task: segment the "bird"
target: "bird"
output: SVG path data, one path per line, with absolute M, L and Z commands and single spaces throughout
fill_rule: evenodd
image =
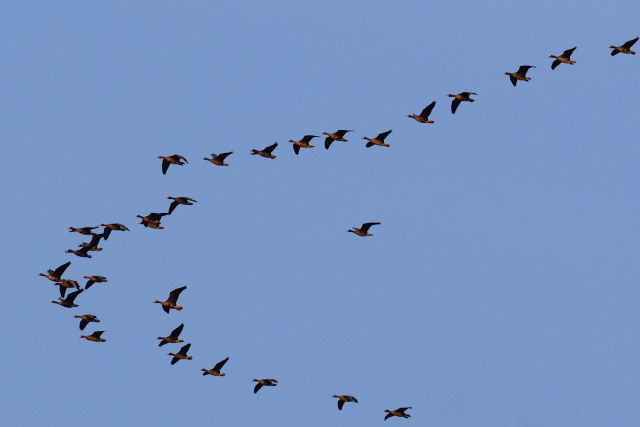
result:
M 354 228 L 347 230 L 347 232 L 351 232 L 359 236 L 365 237 L 366 236 L 372 236 L 372 234 L 368 233 L 369 228 L 374 225 L 378 225 L 382 223 L 378 222 L 369 222 L 367 223 L 363 223 L 361 227 L 359 228 Z
M 337 130 L 336 132 L 332 133 L 322 132 L 323 135 L 328 135 L 325 139 L 325 148 L 328 150 L 333 141 L 340 141 L 347 142 L 348 140 L 344 138 L 344 135 L 349 132 L 354 132 L 351 130 Z
M 71 227 L 71 226 L 67 228 L 69 228 L 69 232 L 76 232 L 81 234 L 88 235 L 94 234 L 91 230 L 98 228 L 98 226 L 92 227 Z
M 58 301 L 52 300 L 51 302 L 62 306 L 68 308 L 78 307 L 79 305 L 75 304 L 74 301 L 78 295 L 84 291 L 85 290 L 81 289 L 76 291 L 69 294 L 65 299 L 61 298 L 60 297 Z
M 348 395 L 334 395 L 331 397 L 335 398 L 339 398 L 337 403 L 339 411 L 343 409 L 342 408 L 345 402 L 353 402 L 358 403 L 357 399 L 355 397 Z
M 297 141 L 293 140 L 289 140 L 287 141 L 293 143 L 293 148 L 296 155 L 298 155 L 301 147 L 304 148 L 312 148 L 315 146 L 308 143 L 314 138 L 319 136 L 311 135 L 305 135 L 302 139 Z
M 384 417 L 384 421 L 385 420 L 393 416 L 399 417 L 408 418 L 411 416 L 409 415 L 404 412 L 408 409 L 413 409 L 410 407 L 401 407 L 395 410 L 390 410 L 386 409 L 383 411 L 389 413 Z
M 65 296 L 66 290 L 70 288 L 74 288 L 80 291 L 80 287 L 77 281 L 69 279 L 61 279 L 60 282 L 54 283 L 54 286 L 59 286 L 60 295 L 63 299 Z
M 127 227 L 122 224 L 116 223 L 111 223 L 109 224 L 100 224 L 100 226 L 104 226 L 105 227 L 102 234 L 104 235 L 103 239 L 106 241 L 111 233 L 111 231 L 130 231 Z
M 78 246 L 84 249 L 85 248 L 89 248 L 86 250 L 91 251 L 101 251 L 102 249 L 97 246 L 104 235 L 102 234 L 92 233 L 92 238 L 90 242 L 84 242 L 79 245 Z
M 48 268 L 46 276 L 44 273 L 38 273 L 39 276 L 43 276 L 52 281 L 57 282 L 61 280 L 61 276 L 71 263 L 69 260 L 68 262 L 61 265 L 54 270 L 49 269 Z
M 182 331 L 184 327 L 184 324 L 182 323 L 171 332 L 169 336 L 165 337 L 157 337 L 162 341 L 159 343 L 159 347 L 160 347 L 168 343 L 178 343 L 183 342 L 183 340 L 178 338 Z
M 188 287 L 183 285 L 183 287 L 177 288 L 171 291 L 167 300 L 163 301 L 154 300 L 153 303 L 161 303 L 163 310 L 167 313 L 169 313 L 170 309 L 174 309 L 180 311 L 184 307 L 177 305 L 177 301 L 180 294 L 183 291 Z
M 85 314 L 81 315 L 75 315 L 72 317 L 77 318 L 81 318 L 79 326 L 80 330 L 84 330 L 87 325 L 91 322 L 95 322 L 99 323 L 101 321 L 95 315 L 91 314 Z
M 277 380 L 273 379 L 253 379 L 252 381 L 257 383 L 255 387 L 254 388 L 254 394 L 258 392 L 263 386 L 277 386 Z
M 550 55 L 549 58 L 554 58 L 556 59 L 552 62 L 551 69 L 553 70 L 561 63 L 565 63 L 573 65 L 576 61 L 570 59 L 571 56 L 574 51 L 577 47 L 576 45 L 576 47 L 569 49 L 565 50 L 560 56 Z
M 434 121 L 429 119 L 429 115 L 430 115 L 436 103 L 435 99 L 434 101 L 425 107 L 419 115 L 412 114 L 407 116 L 407 117 L 412 118 L 421 123 L 430 123 L 430 124 L 434 123 Z
M 83 276 L 83 278 L 88 279 L 88 280 L 84 288 L 84 289 L 88 289 L 95 283 L 100 283 L 107 282 L 107 279 L 103 276 L 99 276 L 94 275 L 90 276 Z
M 106 339 L 101 338 L 101 335 L 106 331 L 94 331 L 93 333 L 87 336 L 83 335 L 80 336 L 80 338 L 84 338 L 90 341 L 97 342 L 106 342 Z
M 228 164 L 224 162 L 225 158 L 230 155 L 234 153 L 232 152 L 225 152 L 227 153 L 222 153 L 218 155 L 214 153 L 211 154 L 211 158 L 204 157 L 203 160 L 209 161 L 215 165 L 222 166 L 228 166 Z
M 207 375 L 218 376 L 225 376 L 226 374 L 220 371 L 224 365 L 229 359 L 229 357 L 226 357 L 226 358 L 217 363 L 212 369 L 209 369 L 201 368 L 201 371 L 203 371 L 203 376 Z
M 166 174 L 168 167 L 172 164 L 180 165 L 184 165 L 185 163 L 189 164 L 188 163 L 187 159 L 182 156 L 178 154 L 173 154 L 175 155 L 167 156 L 156 156 L 159 158 L 163 159 L 162 164 L 162 174 Z
M 636 52 L 630 49 L 634 44 L 638 41 L 639 37 L 635 37 L 637 38 L 627 41 L 623 45 L 619 46 L 609 46 L 614 50 L 611 52 L 611 56 L 614 56 L 618 54 L 618 53 L 622 53 L 635 55 Z
M 197 203 L 197 201 L 191 198 L 187 197 L 174 197 L 168 196 L 167 199 L 173 199 L 173 201 L 170 205 L 168 212 L 169 216 L 179 204 L 186 205 L 193 205 L 193 203 Z
M 385 138 L 393 131 L 390 129 L 391 130 L 378 134 L 375 138 L 371 139 L 365 136 L 361 138 L 364 139 L 368 141 L 366 145 L 367 149 L 368 148 L 374 145 L 383 146 L 389 147 L 389 144 L 384 142 Z
M 164 228 L 160 223 L 161 218 L 169 213 L 157 213 L 153 212 L 145 216 L 137 215 L 135 216 L 142 219 L 140 223 L 146 227 L 158 229 Z
M 191 360 L 193 356 L 187 355 L 191 345 L 190 342 L 182 347 L 181 348 L 179 352 L 174 354 L 174 353 L 169 352 L 168 355 L 174 356 L 173 357 L 171 361 L 171 365 L 173 365 L 181 359 Z
M 271 154 L 277 146 L 278 144 L 276 141 L 275 143 L 261 150 L 252 149 L 251 152 L 252 155 L 256 155 L 256 154 L 266 158 L 274 159 L 277 157 Z
M 535 66 L 525 65 L 521 65 L 517 71 L 512 73 L 510 72 L 505 72 L 504 74 L 509 76 L 513 86 L 516 86 L 518 80 L 525 81 L 529 82 L 531 78 L 526 76 L 527 71 L 531 68 L 536 68 Z
M 77 250 L 68 249 L 64 252 L 68 253 L 72 253 L 80 257 L 92 258 L 92 256 L 87 252 L 92 248 L 89 246 L 84 246 Z
M 462 92 L 458 94 L 447 94 L 448 97 L 452 97 L 454 98 L 452 102 L 451 107 L 452 114 L 456 114 L 455 113 L 458 107 L 462 101 L 474 102 L 475 100 L 470 98 L 470 94 L 477 95 L 477 93 L 469 92 Z

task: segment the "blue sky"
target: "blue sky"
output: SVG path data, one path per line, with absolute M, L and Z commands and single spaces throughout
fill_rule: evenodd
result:
M 389 419 L 386 423 L 450 426 L 639 426 L 639 236 L 637 104 L 639 97 L 640 56 L 610 56 L 608 46 L 639 36 L 640 5 L 632 2 L 323 2 L 111 2 L 104 4 L 79 2 L 9 2 L 0 17 L 0 124 L 5 162 L 0 172 L 5 201 L 0 230 L 5 277 L 1 363 L 4 368 L 0 403 L 4 424 L 26 426 L 175 424 L 361 426 L 383 423 L 383 410 L 412 405 L 411 420 Z M 53 305 L 58 289 L 36 274 L 71 260 L 65 276 L 104 275 L 109 279 L 78 296 L 76 310 Z M 122 222 L 132 231 L 114 233 L 91 260 L 63 252 L 85 240 L 66 227 L 96 225 L 102 222 Z M 193 206 L 179 206 L 160 231 L 143 228 L 134 215 L 168 210 L 167 196 L 189 196 L 199 201 Z M 158 348 L 156 336 L 166 335 L 181 322 L 194 359 L 171 366 L 167 352 L 180 349 L 175 343 Z M 326 151 L 321 140 L 296 156 L 287 140 L 339 129 L 356 130 Z M 105 329 L 106 344 L 82 341 L 74 314 L 94 313 L 103 321 L 85 330 Z M 167 315 L 151 300 L 165 299 L 171 289 L 187 285 L 179 300 L 185 310 Z M 504 73 L 524 64 L 535 65 L 529 82 L 513 87 Z M 190 163 L 162 175 L 158 155 L 183 154 Z M 551 70 L 549 57 L 576 45 L 575 63 Z M 447 93 L 478 92 L 475 104 L 463 103 L 453 116 Z M 229 356 L 224 378 L 202 377 L 199 370 Z M 431 126 L 407 118 L 436 99 Z M 364 139 L 390 129 L 389 147 L 366 148 Z M 368 221 L 380 221 L 368 239 L 344 231 Z M 225 169 L 201 160 L 202 156 L 232 150 Z M 253 394 L 251 378 L 277 378 L 280 385 Z M 275 161 L 248 155 L 278 140 Z M 333 394 L 351 394 L 360 400 L 338 412 Z

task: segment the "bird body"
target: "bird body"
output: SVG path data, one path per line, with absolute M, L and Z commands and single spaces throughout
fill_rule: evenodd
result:
M 93 322 L 100 322 L 100 318 L 99 320 L 96 315 L 90 314 L 85 314 L 81 315 L 75 315 L 72 317 L 77 318 L 81 318 L 79 326 L 80 330 L 84 330 L 88 323 Z
M 359 236 L 365 237 L 366 236 L 373 236 L 368 231 L 371 226 L 380 224 L 380 222 L 370 222 L 366 223 L 363 223 L 361 227 L 359 228 L 354 228 L 347 230 L 347 232 L 351 232 Z
M 576 47 L 569 49 L 565 50 L 560 56 L 551 55 L 548 57 L 556 59 L 552 62 L 551 69 L 554 70 L 560 63 L 564 63 L 572 65 L 576 62 L 570 58 L 572 54 L 577 47 L 576 45 Z
M 525 65 L 521 65 L 517 71 L 512 73 L 510 72 L 505 72 L 504 74 L 509 76 L 513 86 L 516 86 L 518 80 L 519 81 L 527 81 L 527 82 L 531 80 L 531 78 L 526 76 L 527 71 L 531 68 L 536 68 L 535 66 Z
M 470 99 L 470 94 L 477 95 L 477 93 L 469 92 L 460 92 L 462 93 L 454 94 L 447 94 L 448 97 L 453 97 L 454 99 L 452 101 L 451 108 L 452 114 L 456 114 L 455 113 L 458 107 L 462 101 L 470 102 L 474 102 L 476 100 L 471 98 Z
M 319 136 L 311 135 L 305 135 L 302 139 L 297 141 L 293 140 L 288 140 L 288 142 L 294 143 L 293 147 L 295 154 L 298 155 L 299 153 L 299 149 L 302 148 L 312 148 L 315 146 L 310 144 L 310 141 L 314 138 L 318 137 Z
M 167 199 L 172 199 L 173 201 L 170 205 L 169 209 L 167 214 L 171 215 L 171 214 L 177 206 L 181 204 L 184 205 L 193 205 L 193 203 L 197 203 L 197 201 L 189 197 L 174 197 L 168 196 Z
M 222 153 L 218 155 L 214 153 L 211 154 L 211 158 L 204 157 L 203 160 L 209 161 L 215 165 L 222 166 L 228 166 L 228 164 L 224 162 L 225 158 L 230 155 L 234 153 L 232 152 L 225 152 L 227 153 Z
M 224 365 L 229 359 L 229 357 L 226 357 L 226 358 L 219 362 L 211 369 L 200 368 L 202 372 L 203 370 L 203 376 L 207 375 L 218 376 L 225 376 L 226 374 L 220 371 Z
M 434 121 L 429 119 L 429 115 L 430 115 L 436 103 L 436 101 L 432 101 L 429 105 L 424 108 L 419 115 L 412 114 L 407 116 L 407 117 L 412 118 L 417 121 L 421 123 L 427 123 L 431 124 L 435 122 Z
M 116 223 L 111 223 L 109 224 L 100 224 L 100 226 L 104 226 L 105 227 L 102 234 L 104 235 L 103 239 L 106 241 L 110 235 L 111 231 L 130 231 L 127 227 L 122 224 Z
M 180 294 L 183 291 L 188 287 L 183 285 L 183 287 L 177 288 L 171 291 L 168 299 L 164 301 L 154 300 L 153 303 L 160 303 L 164 311 L 168 314 L 171 308 L 180 311 L 184 308 L 181 306 L 177 305 L 177 301 Z
M 252 155 L 256 155 L 256 154 L 266 158 L 274 159 L 277 157 L 271 153 L 274 151 L 278 144 L 276 141 L 275 143 L 261 150 L 252 149 L 251 152 Z
M 352 132 L 352 130 L 337 130 L 336 132 L 332 133 L 322 132 L 323 135 L 328 135 L 325 139 L 325 148 L 328 149 L 334 140 L 335 141 L 340 141 L 347 142 L 348 140 L 344 138 L 344 135 L 349 132 Z
M 358 403 L 357 399 L 355 397 L 348 395 L 334 395 L 331 397 L 335 398 L 339 398 L 337 403 L 339 411 L 340 409 L 341 411 L 345 402 L 351 402 Z
M 54 270 L 49 269 L 48 268 L 46 276 L 44 273 L 38 273 L 39 276 L 43 276 L 52 281 L 57 282 L 61 280 L 62 280 L 61 276 L 71 263 L 70 261 L 68 262 L 63 264 L 58 267 Z
M 161 218 L 169 213 L 157 213 L 153 212 L 145 216 L 137 215 L 135 216 L 141 219 L 140 223 L 146 227 L 157 229 L 162 229 L 164 228 L 160 223 Z
M 183 346 L 178 353 L 169 353 L 167 354 L 173 356 L 172 360 L 171 361 L 171 365 L 173 365 L 182 359 L 191 360 L 193 356 L 187 355 L 187 353 L 190 348 L 191 344 L 190 343 Z
M 70 249 L 68 249 L 64 252 L 68 253 L 72 253 L 79 257 L 92 258 L 92 256 L 87 253 L 91 250 L 91 246 L 86 245 L 88 246 L 82 246 L 81 249 L 76 250 Z
M 79 305 L 75 304 L 74 301 L 78 295 L 84 291 L 83 289 L 80 289 L 76 291 L 69 294 L 65 299 L 61 298 L 60 297 L 58 301 L 52 300 L 51 302 L 62 306 L 68 308 L 78 307 Z
M 162 164 L 162 174 L 166 174 L 168 168 L 171 164 L 180 165 L 184 165 L 185 163 L 189 164 L 188 163 L 187 159 L 182 156 L 178 154 L 173 154 L 175 155 L 167 156 L 156 156 L 159 158 L 163 159 Z
M 389 418 L 393 416 L 405 418 L 410 418 L 410 415 L 405 413 L 406 410 L 411 409 L 413 409 L 410 407 L 402 407 L 395 410 L 391 410 L 385 409 L 384 413 L 385 412 L 387 412 L 387 414 L 384 418 L 385 421 Z
M 277 386 L 277 380 L 273 379 L 253 379 L 252 381 L 257 383 L 255 387 L 254 388 L 254 394 L 258 392 L 263 386 Z
M 375 138 L 371 139 L 365 136 L 361 138 L 364 139 L 368 141 L 366 145 L 367 149 L 368 148 L 374 145 L 383 146 L 389 147 L 389 144 L 384 141 L 387 136 L 393 131 L 390 129 L 391 130 L 378 134 Z
M 103 276 L 91 275 L 93 276 L 83 276 L 83 278 L 88 279 L 87 284 L 86 282 L 85 289 L 91 288 L 90 287 L 95 283 L 100 283 L 107 282 L 107 279 Z
M 609 46 L 614 50 L 611 52 L 611 56 L 615 56 L 619 53 L 630 54 L 635 55 L 636 52 L 630 49 L 634 44 L 638 41 L 639 37 L 635 37 L 637 38 L 627 41 L 623 45 L 619 46 Z
M 171 332 L 169 336 L 165 337 L 157 337 L 162 341 L 159 343 L 159 347 L 160 347 L 168 343 L 178 343 L 183 342 L 183 340 L 178 338 L 182 331 L 184 327 L 184 324 L 182 323 Z
M 83 335 L 80 336 L 80 338 L 84 338 L 90 341 L 97 342 L 106 342 L 106 339 L 101 338 L 101 335 L 105 332 L 103 331 L 94 331 L 93 333 L 87 336 Z

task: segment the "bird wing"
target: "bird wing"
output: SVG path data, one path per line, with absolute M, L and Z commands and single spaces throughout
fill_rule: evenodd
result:
M 160 347 L 168 343 L 170 341 L 165 340 L 167 339 L 162 338 L 159 344 L 159 348 Z
M 167 171 L 170 164 L 170 163 L 167 159 L 163 158 L 162 165 L 162 173 L 165 174 L 166 174 Z
M 328 149 L 334 140 L 332 137 L 328 136 L 325 139 L 325 148 Z
M 91 288 L 90 287 L 96 282 L 90 278 L 89 280 L 88 278 L 87 284 L 86 282 L 85 289 Z
M 299 154 L 300 146 L 296 144 L 293 144 L 293 149 L 296 155 L 298 155 Z
M 95 337 L 96 338 L 100 338 L 101 336 L 104 332 L 105 331 L 94 331 L 91 335 Z
M 181 292 L 187 288 L 187 286 L 182 286 L 184 287 L 177 288 L 171 291 L 169 295 L 169 297 L 167 301 L 173 303 L 171 304 L 176 304 L 179 296 Z
M 169 314 L 170 310 L 170 308 L 168 306 L 164 305 L 162 305 L 163 310 L 168 314 Z
M 512 75 L 509 76 L 511 82 L 513 85 L 514 86 L 518 85 L 517 84 L 517 79 Z
M 618 54 L 619 52 L 620 54 L 620 51 L 616 49 L 613 49 L 612 53 L 611 51 L 611 56 L 614 56 Z
M 366 145 L 367 148 L 372 147 L 370 146 L 376 145 L 370 141 L 368 141 Z
M 254 388 L 254 394 L 258 392 L 263 385 L 262 383 L 258 382 Z
M 552 62 L 551 69 L 553 70 L 561 63 L 560 61 L 556 59 Z
M 174 365 L 179 359 L 178 357 L 174 356 L 171 361 L 171 365 Z
M 63 299 L 65 297 L 66 291 L 67 288 L 60 283 L 59 286 L 60 295 Z
M 312 135 L 305 135 L 300 141 L 307 144 L 314 138 L 318 136 Z
M 88 325 L 89 321 L 85 319 L 81 319 L 80 324 L 79 323 L 80 330 L 84 330 L 87 325 Z
M 181 333 L 184 327 L 184 324 L 182 323 L 171 332 L 169 336 L 172 339 L 177 339 Z
M 224 161 L 225 158 L 230 155 L 234 153 L 232 152 L 225 152 L 227 153 L 222 153 L 217 156 L 217 159 L 221 161 Z
M 99 244 L 100 238 L 101 240 L 104 236 L 104 234 L 102 234 L 92 233 L 92 237 L 93 236 L 89 244 L 90 247 L 95 247 Z
M 168 213 L 159 213 L 151 212 L 147 217 L 152 221 L 160 221 L 163 216 L 168 215 Z
M 179 354 L 183 354 L 186 355 L 190 348 L 191 344 L 190 343 L 185 345 L 180 349 Z
M 413 408 L 409 407 L 402 407 L 395 410 L 398 412 L 404 413 L 406 410 L 411 409 Z
M 627 48 L 627 49 L 630 48 L 638 41 L 639 37 L 635 37 L 637 38 L 628 41 L 623 44 L 622 47 Z
M 342 399 L 338 399 L 338 409 L 341 410 L 342 410 L 343 404 L 344 406 L 344 401 Z
M 78 295 L 84 291 L 85 290 L 81 289 L 71 293 L 66 297 L 65 302 L 69 303 L 73 303 L 75 299 Z
M 275 143 L 267 147 L 262 151 L 264 151 L 268 153 L 272 153 L 273 150 L 277 147 L 278 143 L 276 141 Z
M 108 240 L 109 234 L 110 236 L 112 229 L 108 227 L 104 227 L 103 233 L 102 233 L 104 237 L 103 237 L 105 241 Z
M 168 212 L 169 216 L 179 204 L 178 202 L 174 200 L 170 205 Z
M 436 101 L 434 101 L 424 108 L 420 114 L 420 116 L 426 119 L 428 118 L 432 111 L 436 103 Z
M 521 76 L 526 76 L 527 71 L 531 68 L 535 68 L 535 66 L 523 65 L 522 64 L 516 72 L 518 74 L 523 75 Z
M 368 222 L 370 223 L 366 223 L 362 224 L 361 229 L 364 233 L 368 232 L 369 228 L 374 225 L 378 225 L 381 223 L 379 222 Z
M 451 107 L 452 114 L 455 114 L 456 111 L 461 102 L 461 100 L 454 98 L 452 102 Z
M 54 274 L 57 277 L 61 277 L 61 276 L 65 271 L 67 268 L 71 263 L 70 261 L 66 263 L 61 265 L 55 269 Z
M 180 155 L 176 154 L 175 156 L 179 158 L 180 159 L 184 160 L 185 163 L 188 163 L 187 159 L 184 157 Z
M 391 417 L 394 416 L 393 414 L 389 412 L 384 418 L 384 420 L 386 420 Z
M 345 134 L 349 132 L 352 132 L 352 130 L 338 130 L 334 133 L 337 135 L 341 137 L 344 137 Z
M 377 139 L 381 141 L 385 141 L 383 140 L 392 132 L 391 128 L 390 130 L 379 134 L 376 138 Z
M 214 371 L 220 371 L 224 365 L 229 359 L 229 357 L 228 357 L 223 360 L 217 363 L 213 368 Z
M 576 47 L 569 49 L 565 50 L 561 56 L 566 57 L 564 58 L 570 59 L 571 56 L 574 51 L 577 47 L 576 45 Z

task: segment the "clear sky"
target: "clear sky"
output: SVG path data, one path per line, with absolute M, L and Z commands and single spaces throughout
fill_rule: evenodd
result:
M 628 1 L 510 1 L 138 2 L 18 2 L 4 2 L 0 19 L 0 127 L 4 159 L 0 174 L 4 199 L 0 235 L 3 264 L 1 425 L 11 426 L 59 426 L 80 425 L 369 426 L 383 423 L 383 410 L 412 405 L 411 419 L 389 419 L 386 424 L 431 426 L 636 427 L 640 424 L 639 158 L 638 119 L 640 55 L 610 56 L 609 46 L 640 36 L 640 3 Z M 67 278 L 96 274 L 109 278 L 78 296 L 76 310 L 49 303 L 59 295 L 52 283 L 36 274 L 71 260 Z M 86 240 L 66 227 L 95 225 L 120 221 L 132 230 L 113 233 L 91 260 L 63 252 Z M 199 203 L 178 207 L 158 231 L 142 227 L 135 215 L 168 210 L 167 196 L 190 196 Z M 171 364 L 166 352 L 179 350 L 179 343 L 158 348 L 157 338 L 182 323 L 193 360 Z M 296 156 L 287 140 L 339 129 L 355 130 L 326 151 L 320 138 Z M 74 314 L 93 313 L 103 321 L 85 331 L 105 330 L 106 344 L 82 341 Z M 179 300 L 184 310 L 166 315 L 152 299 L 165 299 L 171 289 L 187 285 Z M 190 163 L 161 174 L 159 155 L 184 155 Z M 513 87 L 503 72 L 514 70 L 529 63 L 531 81 Z M 476 103 L 463 103 L 453 116 L 447 93 L 477 92 Z M 199 370 L 229 356 L 224 378 L 203 377 Z M 574 46 L 576 64 L 550 69 L 551 58 Z M 433 124 L 419 124 L 405 115 L 418 112 L 434 99 Z M 389 147 L 366 148 L 364 139 L 390 129 Z M 365 239 L 345 231 L 367 221 L 381 221 Z M 225 169 L 201 160 L 202 156 L 231 150 Z M 280 384 L 253 394 L 251 378 L 276 378 Z M 275 160 L 248 155 L 278 140 Z M 333 394 L 350 394 L 359 399 L 338 412 Z

